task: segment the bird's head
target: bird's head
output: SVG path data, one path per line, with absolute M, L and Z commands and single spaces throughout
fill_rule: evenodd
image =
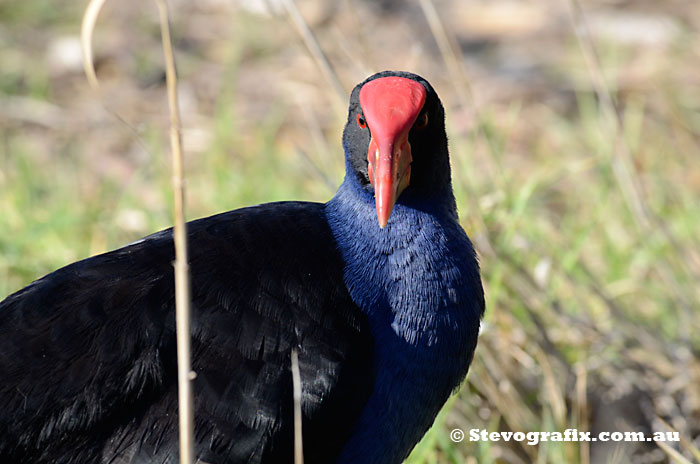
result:
M 414 73 L 386 71 L 371 76 L 355 87 L 351 95 L 348 119 L 343 135 L 343 140 L 349 169 L 363 188 L 374 194 L 378 223 L 381 228 L 385 227 L 400 196 L 414 193 L 428 193 L 450 184 L 450 176 L 446 134 L 444 124 L 444 110 L 436 93 L 426 80 Z

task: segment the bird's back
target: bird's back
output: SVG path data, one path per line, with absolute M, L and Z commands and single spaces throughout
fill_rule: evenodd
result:
M 343 282 L 342 262 L 320 204 L 287 202 L 242 209 L 191 222 L 188 226 L 193 308 L 193 368 L 195 372 L 196 453 L 203 462 L 291 462 L 293 437 L 290 351 L 298 348 L 303 391 L 304 435 L 307 462 L 327 462 L 338 454 L 371 391 L 372 342 L 365 317 L 351 300 Z M 123 248 L 69 265 L 35 282 L 0 302 L 0 462 L 176 462 L 177 453 L 177 398 L 174 326 L 173 251 L 171 230 L 165 230 Z

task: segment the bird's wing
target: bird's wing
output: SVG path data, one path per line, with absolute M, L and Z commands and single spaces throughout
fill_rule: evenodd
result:
M 351 300 L 343 282 L 343 264 L 319 204 L 290 202 L 247 208 L 188 223 L 193 308 L 192 343 L 195 380 L 196 452 L 203 462 L 283 462 L 292 460 L 293 410 L 290 351 L 298 348 L 303 392 L 304 438 L 307 462 L 331 461 L 347 438 L 372 388 L 372 342 L 365 317 Z M 44 277 L 0 303 L 0 457 L 19 458 L 34 462 L 169 462 L 177 456 L 177 399 L 171 230 L 167 230 L 115 251 L 72 264 Z

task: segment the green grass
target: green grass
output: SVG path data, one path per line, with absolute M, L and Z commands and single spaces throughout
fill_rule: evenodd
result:
M 613 129 L 605 123 L 598 100 L 585 77 L 586 67 L 573 40 L 566 48 L 564 61 L 552 64 L 557 79 L 574 83 L 573 103 L 564 110 L 525 97 L 483 108 L 468 132 L 457 130 L 453 90 L 445 81 L 438 89 L 447 105 L 455 190 L 461 217 L 480 254 L 487 299 L 485 326 L 469 377 L 409 459 L 408 463 L 589 462 L 587 451 L 575 443 L 543 443 L 535 447 L 517 443 L 451 442 L 448 435 L 453 428 L 521 431 L 579 429 L 623 430 L 620 424 L 595 425 L 596 416 L 608 409 L 623 420 L 634 414 L 614 398 L 627 398 L 647 415 L 640 427 L 660 427 L 657 414 L 689 440 L 699 440 L 700 385 L 700 238 L 699 92 L 686 80 L 694 54 L 680 37 L 660 70 L 638 90 L 613 95 L 620 109 L 624 140 L 632 154 L 632 177 L 642 185 L 641 196 L 650 213 L 651 223 L 644 227 L 630 208 L 613 161 L 616 154 Z M 113 248 L 170 225 L 171 216 L 167 130 L 160 117 L 130 112 L 129 129 L 117 120 L 58 129 L 40 127 L 6 118 L 0 121 L 0 293 L 1 297 L 63 265 Z M 270 39 L 279 22 L 246 18 L 232 21 L 242 31 L 211 57 L 208 50 L 180 50 L 182 81 L 196 87 L 199 69 L 214 60 L 223 79 L 213 101 L 201 102 L 209 143 L 188 158 L 188 212 L 190 219 L 251 204 L 288 199 L 326 201 L 343 178 L 340 139 L 344 114 L 335 114 L 319 128 L 322 140 L 294 138 L 309 129 L 294 101 L 269 100 L 264 116 L 247 114 L 246 95 L 238 86 L 241 70 L 267 63 L 272 69 L 280 42 Z M 15 96 L 66 103 L 65 84 L 34 61 L 27 70 L 14 65 L 0 72 L 0 96 Z M 63 30 L 80 19 L 49 12 L 44 2 L 34 2 L 0 17 L 32 25 Z M 597 44 L 611 89 L 623 74 L 634 52 L 611 44 Z M 0 60 L 16 63 L 17 50 L 0 49 Z M 186 18 L 178 18 L 176 32 L 187 35 Z M 134 68 L 148 74 L 152 63 L 140 62 Z M 320 83 L 317 98 L 327 102 L 327 89 Z M 676 447 L 690 460 L 691 446 Z M 148 45 L 158 48 L 156 37 Z M 160 95 L 157 87 L 148 96 Z

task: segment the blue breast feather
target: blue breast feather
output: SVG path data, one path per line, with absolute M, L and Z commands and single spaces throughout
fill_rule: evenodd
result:
M 429 427 L 449 395 L 464 379 L 474 351 L 483 305 L 481 284 L 475 252 L 466 234 L 458 224 L 454 198 L 449 185 L 427 198 L 423 195 L 412 196 L 408 189 L 399 199 L 386 227 L 379 229 L 373 195 L 361 187 L 354 176 L 348 175 L 334 198 L 326 206 L 326 215 L 345 262 L 344 279 L 353 300 L 368 316 L 375 344 L 374 370 L 375 388 L 338 462 L 385 462 L 392 456 L 405 456 L 415 442 Z

